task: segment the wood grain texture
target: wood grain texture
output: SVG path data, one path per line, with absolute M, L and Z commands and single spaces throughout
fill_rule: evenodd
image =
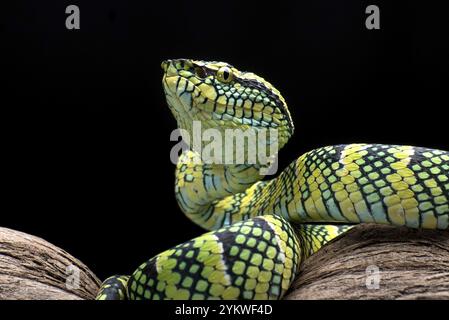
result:
M 99 288 L 100 282 L 96 276 L 81 262 L 63 250 L 38 237 L 9 229 L 0 227 L 0 299 L 43 300 L 52 299 L 77 300 L 94 298 Z M 79 283 L 72 282 L 73 277 L 67 280 L 69 275 L 75 275 L 72 270 L 79 268 Z
M 286 299 L 449 299 L 449 231 L 415 230 L 368 224 L 356 226 L 356 227 L 327 245 L 307 260 L 302 266 L 299 274 L 291 289 L 286 295 Z M 84 264 L 63 250 L 40 238 L 9 229 L 0 228 L 0 299 L 93 299 L 99 289 L 100 281 Z M 366 267 L 376 265 L 380 271 L 379 289 L 368 289 L 366 285 L 367 277 Z M 67 268 L 70 264 L 80 269 L 79 288 L 67 287 Z
M 286 295 L 285 299 L 449 299 L 449 231 L 427 230 L 417 230 L 370 224 L 363 224 L 357 226 L 340 237 L 330 243 L 313 255 L 302 265 L 301 270 L 290 290 Z M 373 288 L 367 269 L 370 266 L 377 266 L 379 270 L 379 289 L 368 289 L 366 284 Z

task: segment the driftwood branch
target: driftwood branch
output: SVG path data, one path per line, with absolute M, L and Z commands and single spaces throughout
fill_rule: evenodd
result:
M 332 242 L 308 259 L 303 265 L 301 271 L 286 298 L 291 299 L 403 299 L 438 298 L 449 299 L 449 231 L 414 230 L 375 225 L 360 225 Z M 0 227 L 0 299 L 94 299 L 100 283 L 97 277 L 81 262 L 69 254 L 42 239 L 23 233 Z M 78 285 L 68 279 L 74 268 L 79 270 L 79 281 Z
M 356 226 L 356 227 L 327 245 L 307 260 L 303 265 L 301 271 L 285 299 L 449 299 L 449 231 L 416 230 L 369 224 Z
M 97 293 L 100 283 L 97 277 L 82 263 L 68 253 L 40 238 L 16 231 L 0 227 L 0 299 L 43 300 L 52 299 L 76 300 L 85 299 L 93 299 Z

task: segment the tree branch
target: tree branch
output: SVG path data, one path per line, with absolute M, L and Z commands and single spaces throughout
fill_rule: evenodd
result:
M 0 299 L 43 300 L 52 299 L 93 299 L 99 289 L 100 281 L 83 263 L 61 249 L 40 238 L 16 231 L 0 227 Z M 77 279 L 78 271 L 79 269 L 79 283 Z
M 366 224 L 357 226 L 345 234 L 331 242 L 309 258 L 304 264 L 286 299 L 438 299 L 449 299 L 449 232 L 434 230 L 417 230 L 370 224 Z M 375 271 L 377 266 L 379 273 L 378 289 L 376 289 L 376 275 L 368 272 Z
M 285 299 L 433 299 L 440 298 L 449 299 L 449 231 L 418 230 L 366 224 L 358 226 L 331 242 L 311 257 L 303 265 L 297 278 Z M 20 232 L 0 227 L 0 299 L 92 299 L 96 296 L 100 283 L 97 277 L 81 262 L 69 254 L 42 239 Z M 67 269 L 68 265 L 79 269 L 79 286 L 67 285 L 68 274 Z M 376 283 L 376 274 L 366 274 L 370 267 L 379 268 L 379 277 Z

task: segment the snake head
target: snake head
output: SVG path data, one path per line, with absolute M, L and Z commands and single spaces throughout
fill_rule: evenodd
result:
M 240 129 L 244 132 L 249 129 L 259 130 L 264 129 L 273 129 L 277 131 L 277 142 L 278 148 L 282 147 L 293 133 L 294 127 L 285 101 L 277 89 L 261 77 L 253 73 L 241 71 L 228 63 L 212 61 L 211 62 L 187 59 L 175 59 L 162 62 L 164 73 L 162 82 L 168 105 L 177 121 L 179 128 L 187 131 L 193 138 L 193 121 L 201 122 L 201 130 L 214 129 L 220 130 L 223 135 L 226 129 Z

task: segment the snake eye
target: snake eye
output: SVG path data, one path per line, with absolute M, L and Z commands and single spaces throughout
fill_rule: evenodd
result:
M 217 72 L 217 77 L 221 82 L 228 83 L 233 80 L 233 75 L 232 70 L 228 67 L 221 67 Z
M 195 73 L 197 77 L 202 78 L 206 78 L 207 76 L 205 69 L 201 67 L 196 67 L 195 69 Z

